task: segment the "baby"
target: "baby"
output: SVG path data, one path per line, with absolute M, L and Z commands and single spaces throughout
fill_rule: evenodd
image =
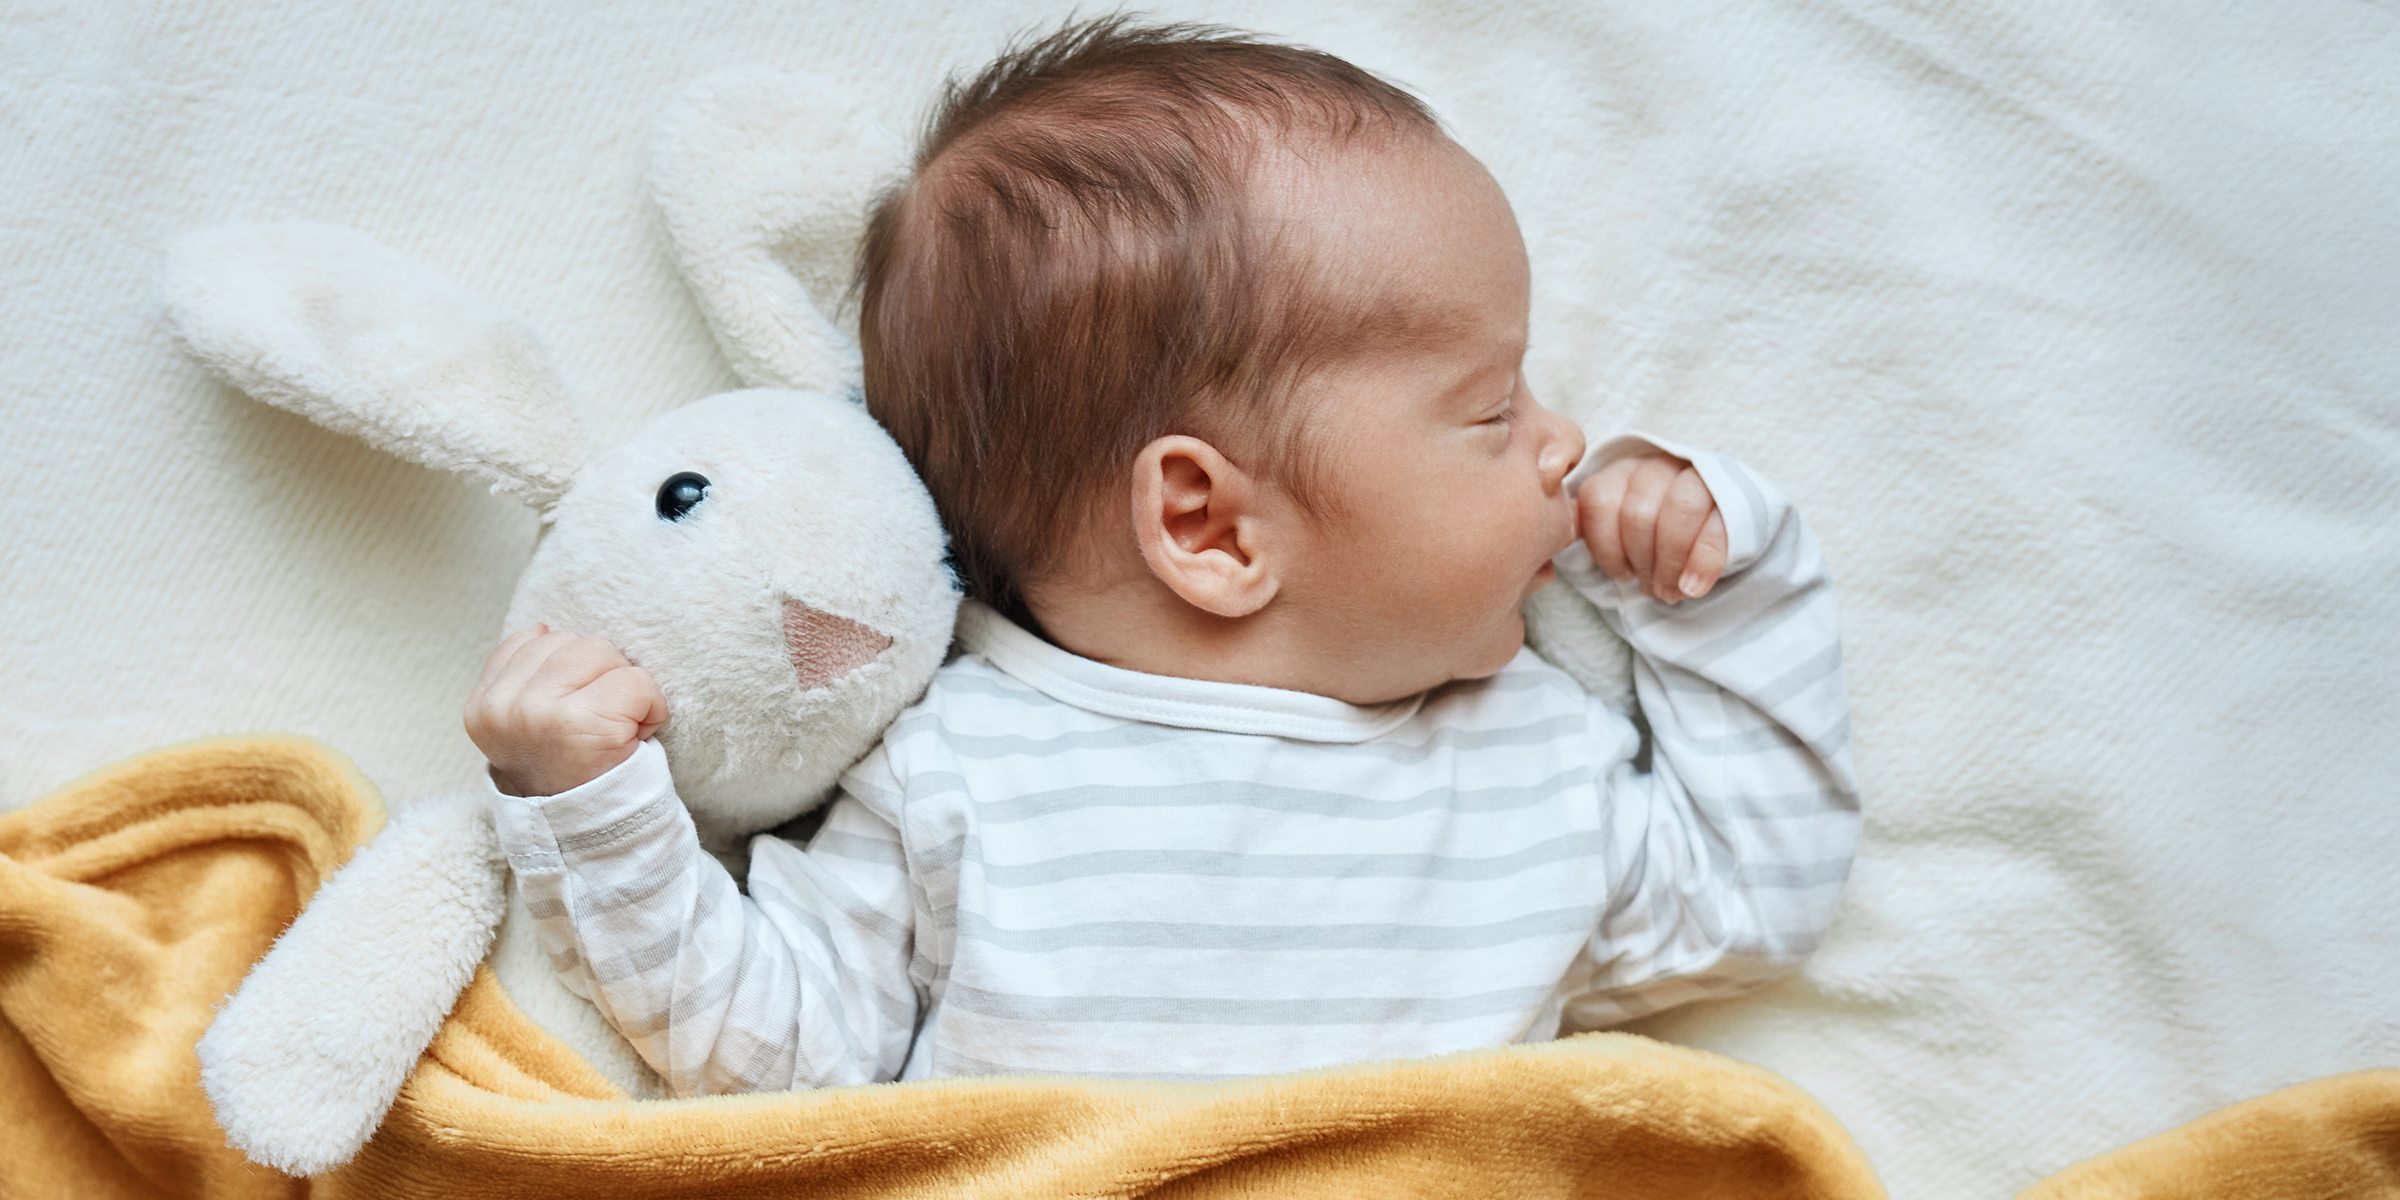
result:
M 1625 437 L 1595 448 L 1526 390 L 1528 255 L 1501 189 L 1414 98 L 1337 58 L 1203 29 L 1135 27 L 1113 18 L 1074 26 L 1008 55 L 944 99 L 909 180 L 875 209 L 860 262 L 867 400 L 936 497 L 966 592 L 956 657 L 854 768 L 806 849 L 764 835 L 752 843 L 747 896 L 697 841 L 651 734 L 669 715 L 654 681 L 602 640 L 525 630 L 496 649 L 468 706 L 468 730 L 491 763 L 503 840 L 555 965 L 682 1095 L 968 1074 L 1043 1073 L 1207 1079 L 1539 1039 L 1616 1022 L 1777 975 L 1814 949 L 1837 906 L 1859 830 L 1833 595 L 1813 540 L 1780 493 L 1730 459 Z M 1647 736 L 1525 649 L 1520 603 L 1557 574 L 1584 593 L 1633 647 Z

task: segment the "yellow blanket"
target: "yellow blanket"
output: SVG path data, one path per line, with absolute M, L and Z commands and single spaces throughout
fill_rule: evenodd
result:
M 0 820 L 0 1197 L 153 1196 L 1123 1196 L 1881 1196 L 1871 1169 L 1837 1123 L 1804 1094 L 1766 1071 L 1700 1052 L 1613 1033 L 1452 1056 L 1211 1085 L 1122 1084 L 1039 1078 L 952 1081 L 670 1102 L 633 1103 L 518 1012 L 492 977 L 479 974 L 412 1076 L 376 1139 L 345 1169 L 303 1182 L 251 1165 L 224 1144 L 201 1093 L 193 1047 L 219 1003 L 322 881 L 383 823 L 380 799 L 341 757 L 300 739 L 259 738 L 193 743 L 122 764 Z M 2286 1089 L 2057 1175 L 2027 1195 L 2052 1200 L 2144 1196 L 2400 1196 L 2400 1072 L 2374 1072 Z

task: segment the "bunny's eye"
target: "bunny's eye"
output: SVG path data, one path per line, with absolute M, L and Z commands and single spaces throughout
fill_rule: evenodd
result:
M 669 477 L 662 485 L 656 496 L 656 510 L 661 520 L 676 521 L 683 519 L 703 498 L 710 482 L 706 477 L 692 472 L 682 472 Z

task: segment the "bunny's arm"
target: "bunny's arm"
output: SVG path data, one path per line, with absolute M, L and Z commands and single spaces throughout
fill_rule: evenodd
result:
M 231 1143 L 255 1161 L 292 1174 L 315 1175 L 349 1160 L 378 1128 L 397 1093 L 487 952 L 505 909 L 506 874 L 483 799 L 468 794 L 421 802 L 403 812 L 318 891 L 306 909 L 251 972 L 197 1045 L 203 1087 Z
M 867 1083 L 896 1077 L 913 1041 L 919 1002 L 909 974 L 915 920 L 912 891 L 897 832 L 889 820 L 852 797 L 837 800 L 825 827 L 875 844 L 882 854 L 815 855 L 764 835 L 753 840 L 749 896 L 702 846 L 656 742 L 644 742 L 631 758 L 597 779 L 553 797 L 497 797 L 496 822 L 508 861 L 562 983 L 589 999 L 679 1096 Z

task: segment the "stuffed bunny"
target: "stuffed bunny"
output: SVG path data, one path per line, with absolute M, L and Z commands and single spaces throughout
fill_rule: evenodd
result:
M 523 326 L 413 261 L 348 230 L 313 224 L 235 225 L 189 234 L 171 246 L 163 281 L 169 319 L 189 350 L 238 389 L 404 458 L 486 480 L 541 513 L 541 539 L 515 590 L 503 628 L 547 625 L 607 637 L 658 678 L 671 712 L 658 737 L 703 842 L 739 872 L 746 839 L 821 804 L 837 776 L 925 686 L 946 652 L 958 598 L 932 503 L 897 448 L 856 402 L 856 350 L 808 299 L 808 262 L 837 254 L 873 173 L 895 161 L 897 146 L 841 131 L 868 129 L 820 87 L 763 72 L 732 72 L 695 85 L 663 120 L 648 179 L 702 308 L 750 390 L 718 395 L 664 414 L 616 449 L 592 455 L 543 349 Z M 487 961 L 516 1004 L 636 1098 L 663 1095 L 656 1078 L 589 1004 L 559 983 L 510 884 L 479 789 L 398 805 L 388 826 L 325 886 L 222 1010 L 199 1047 L 205 1089 L 233 1143 L 256 1161 L 301 1175 L 346 1162 L 371 1134 L 478 963 Z
M 657 677 L 671 710 L 658 738 L 705 845 L 737 861 L 744 840 L 820 804 L 836 778 L 924 688 L 947 648 L 957 600 L 933 506 L 894 443 L 843 390 L 843 346 L 820 317 L 823 375 L 806 390 L 748 390 L 707 398 L 660 416 L 620 447 L 588 458 L 557 380 L 527 332 L 441 278 L 357 234 L 324 225 L 222 226 L 175 243 L 165 281 L 171 320 L 193 353 L 249 394 L 423 464 L 471 473 L 531 503 L 543 516 L 540 542 L 517 586 L 504 627 L 550 626 L 605 636 Z M 654 1078 L 590 1006 L 557 982 L 508 883 L 483 803 L 472 792 L 400 808 L 388 828 L 327 884 L 224 1009 L 200 1045 L 204 1085 L 234 1143 L 265 1164 L 309 1174 L 343 1162 L 368 1137 L 500 927 L 491 965 L 518 1004 L 637 1097 L 661 1094 Z
M 658 736 L 704 844 L 737 859 L 746 835 L 774 827 L 822 802 L 836 777 L 925 686 L 947 648 L 957 600 L 933 506 L 894 443 L 841 388 L 842 348 L 819 318 L 827 374 L 808 390 L 752 390 L 714 396 L 662 415 L 619 448 L 587 459 L 559 385 L 528 333 L 442 279 L 362 236 L 329 226 L 229 226 L 185 237 L 172 248 L 166 282 L 170 317 L 191 350 L 242 390 L 407 458 L 485 478 L 540 510 L 543 536 L 514 593 L 505 628 L 541 623 L 607 637 L 658 678 L 672 715 Z M 556 981 L 520 907 L 508 913 L 506 877 L 482 802 L 473 793 L 402 807 L 388 829 L 327 885 L 223 1011 L 200 1046 L 204 1083 L 233 1141 L 258 1161 L 305 1174 L 335 1166 L 365 1141 L 499 928 L 505 929 L 491 964 L 520 1006 L 636 1096 L 659 1095 L 657 1082 L 593 1010 Z

